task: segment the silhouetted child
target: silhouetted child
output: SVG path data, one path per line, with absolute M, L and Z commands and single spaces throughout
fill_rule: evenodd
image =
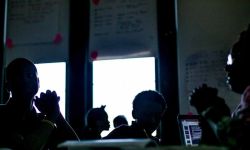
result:
M 227 64 L 225 68 L 227 75 L 227 82 L 232 91 L 241 94 L 241 99 L 239 104 L 236 108 L 232 114 L 232 119 L 222 122 L 220 127 L 219 133 L 221 141 L 226 145 L 231 147 L 233 149 L 249 150 L 250 148 L 249 140 L 250 136 L 250 96 L 249 98 L 250 92 L 250 69 L 249 71 L 250 63 L 250 25 L 248 25 L 248 28 L 241 33 L 238 40 L 234 44 L 228 56 Z
M 106 111 L 105 110 L 105 106 L 101 106 L 100 108 L 93 108 L 88 111 L 85 117 L 86 126 L 82 132 L 78 134 L 81 140 L 97 139 L 101 139 L 101 135 L 102 131 L 106 130 L 108 131 L 110 127 L 110 124 L 108 119 L 108 115 Z
M 128 122 L 125 116 L 123 115 L 120 115 L 116 116 L 113 120 L 113 124 L 115 129 L 116 128 L 122 125 L 128 125 Z
M 218 93 L 217 89 L 210 87 L 205 84 L 201 85 L 203 86 L 194 89 L 189 98 L 190 102 L 190 105 L 194 107 L 197 111 L 197 112 L 201 117 L 200 125 L 202 129 L 202 137 L 201 139 L 200 144 L 213 145 L 221 145 L 221 144 L 217 136 L 216 130 L 212 127 L 219 125 L 217 124 L 221 121 L 226 117 L 230 117 L 231 115 L 230 109 L 222 98 L 217 95 Z
M 146 91 L 143 91 L 137 94 L 134 99 L 133 102 L 133 106 L 132 115 L 135 120 L 134 120 L 130 126 L 123 125 L 117 128 L 116 128 L 107 135 L 104 139 L 110 139 L 129 138 L 148 138 L 152 139 L 155 143 L 159 143 L 159 139 L 153 136 L 152 135 L 152 134 L 158 127 L 161 120 L 163 114 L 166 108 L 166 102 L 164 98 L 161 94 L 156 91 L 150 90 Z
M 239 38 L 233 46 L 228 56 L 227 64 L 225 68 L 227 75 L 227 82 L 231 90 L 241 95 L 241 99 L 239 104 L 236 108 L 232 114 L 231 118 L 229 117 L 225 117 L 215 124 L 213 124 L 213 130 L 217 137 L 218 141 L 221 145 L 226 146 L 231 150 L 250 150 L 249 138 L 250 140 L 250 81 L 250 69 L 249 71 L 250 63 L 250 24 L 247 29 L 241 33 Z M 218 111 L 214 111 L 212 116 L 215 116 L 217 119 L 221 112 L 216 116 Z M 204 87 L 201 91 L 205 91 Z M 215 109 L 218 110 L 220 109 Z M 202 99 L 201 100 L 202 103 Z
M 7 147 L 13 149 L 29 150 L 48 149 L 57 149 L 58 144 L 67 140 L 78 140 L 78 138 L 74 131 L 63 117 L 60 112 L 59 104 L 58 103 L 60 98 L 57 95 L 55 91 L 52 92 L 48 90 L 46 93 L 41 93 L 40 97 L 34 98 L 39 88 L 39 79 L 37 74 L 37 70 L 34 64 L 30 61 L 24 58 L 17 58 L 10 63 L 7 67 L 6 74 L 6 82 L 7 88 L 11 93 L 11 97 L 5 105 L 1 105 L 0 110 L 0 147 Z M 33 105 L 34 101 L 36 106 L 41 113 L 37 113 Z

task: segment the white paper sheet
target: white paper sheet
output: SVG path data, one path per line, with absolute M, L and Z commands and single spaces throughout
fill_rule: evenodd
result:
M 12 41 L 13 45 L 22 44 L 32 44 L 52 42 L 58 33 L 59 25 L 58 21 L 60 4 L 58 0 L 9 0 L 8 6 L 7 29 L 7 39 Z
M 90 57 L 92 60 L 101 59 L 124 58 L 135 57 L 150 56 L 154 56 L 158 48 L 157 35 L 156 8 L 156 0 L 95 0 L 90 0 L 90 39 L 89 43 Z

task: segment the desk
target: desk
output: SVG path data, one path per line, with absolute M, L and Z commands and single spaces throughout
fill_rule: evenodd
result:
M 93 140 L 71 141 L 67 141 L 63 143 L 58 146 L 60 148 L 65 148 L 68 150 L 228 150 L 228 149 L 224 147 L 206 146 L 197 146 L 193 147 L 189 146 L 190 147 L 184 146 L 167 146 L 149 147 L 145 147 L 152 141 L 149 139 L 103 139 L 101 140 Z

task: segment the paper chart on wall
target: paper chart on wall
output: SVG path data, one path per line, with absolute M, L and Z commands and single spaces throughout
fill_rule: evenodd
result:
M 156 13 L 156 0 L 95 0 L 90 0 L 90 36 L 89 43 L 90 57 L 92 60 L 99 59 L 110 59 L 120 57 L 126 58 L 129 57 L 151 56 L 154 55 L 157 48 L 157 36 Z
M 58 0 L 9 0 L 8 6 L 7 29 L 7 38 L 12 40 L 14 45 L 23 44 L 32 44 L 52 42 L 57 34 L 59 30 L 59 24 L 58 20 L 60 9 L 60 5 Z
M 217 51 L 209 51 L 199 52 L 191 55 L 186 59 L 185 70 L 186 90 L 186 94 L 191 93 L 193 89 L 198 87 L 205 83 L 212 87 L 228 89 L 227 84 L 226 86 L 225 74 L 226 76 L 224 69 L 226 63 L 227 57 L 226 59 L 227 53 L 228 52 L 219 50 Z
M 190 95 L 191 92 L 192 94 L 193 89 L 196 88 L 200 87 L 204 83 L 211 87 L 216 88 L 218 91 L 218 95 L 223 98 L 224 98 L 229 107 L 233 110 L 235 107 L 237 103 L 238 99 L 238 95 L 230 90 L 230 89 L 226 82 L 226 73 L 224 69 L 227 61 L 227 57 L 228 51 L 223 50 L 220 50 L 216 51 L 203 51 L 192 54 L 187 57 L 185 65 L 185 95 Z M 190 105 L 189 108 L 191 110 L 193 109 Z

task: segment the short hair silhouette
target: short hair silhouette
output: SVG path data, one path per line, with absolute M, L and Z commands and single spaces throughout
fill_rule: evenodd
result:
M 141 107 L 141 103 L 142 104 L 146 101 L 144 100 L 155 102 L 160 104 L 163 108 L 164 110 L 166 106 L 166 102 L 164 98 L 159 92 L 151 90 L 145 90 L 147 91 L 143 91 L 137 94 L 134 99 L 133 102 L 133 109 L 136 109 Z
M 132 121 L 131 125 L 122 125 L 116 128 L 107 135 L 104 139 L 110 139 L 131 138 L 148 138 L 152 139 L 154 144 L 152 145 L 159 144 L 161 140 L 157 138 L 159 137 L 154 137 L 152 134 L 159 126 L 161 120 L 164 113 L 166 109 L 166 102 L 163 96 L 159 92 L 151 90 L 147 90 L 141 92 L 136 95 L 133 101 L 133 105 L 132 114 L 134 121 Z
M 250 72 L 248 69 L 250 65 L 250 60 L 249 62 L 250 54 L 250 24 L 247 29 L 242 32 L 241 33 L 238 39 L 234 44 L 231 49 L 231 51 L 229 55 L 228 54 L 228 58 L 231 57 L 231 62 L 228 61 L 227 65 L 226 65 L 225 69 L 227 73 L 228 79 L 227 83 L 229 83 L 229 85 L 232 90 L 233 91 L 237 93 L 242 94 L 248 85 L 250 85 Z
M 107 115 L 106 110 L 105 112 L 105 107 L 107 106 L 103 105 L 99 108 L 92 108 L 87 112 L 85 120 L 86 122 L 86 126 L 91 128 L 96 126 L 96 121 L 103 118 L 103 117 Z
M 123 115 L 120 115 L 116 116 L 113 120 L 113 124 L 115 128 L 121 125 L 128 125 L 128 122 L 125 116 Z
M 109 130 L 110 126 L 110 123 L 108 119 L 108 115 L 106 111 L 105 110 L 105 106 L 103 105 L 100 107 L 96 108 L 92 108 L 86 113 L 85 118 L 85 127 L 79 132 L 79 136 L 81 140 L 100 139 L 101 139 L 101 135 L 102 131 L 107 130 Z

